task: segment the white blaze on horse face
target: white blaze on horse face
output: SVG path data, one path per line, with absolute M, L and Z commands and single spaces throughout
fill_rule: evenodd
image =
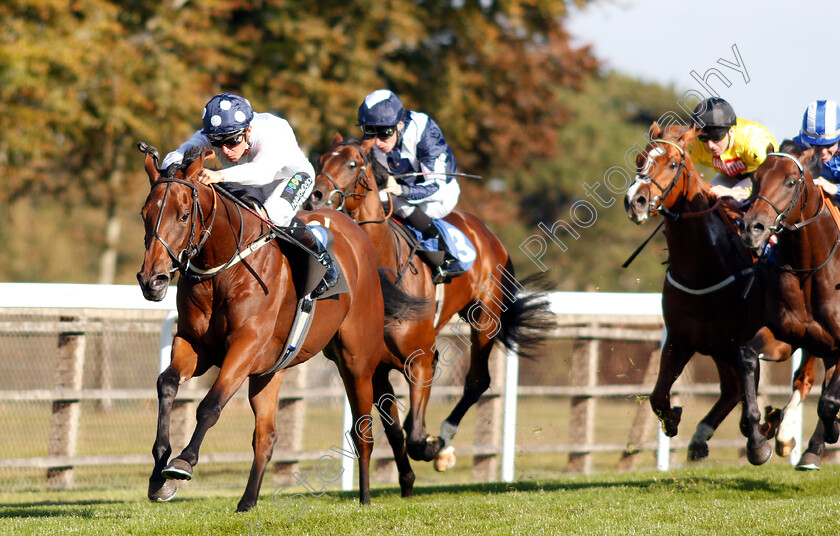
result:
M 655 162 L 655 158 L 666 153 L 662 147 L 656 146 L 648 152 L 648 157 L 640 173 L 636 178 L 637 181 L 645 181 L 644 177 L 650 177 L 652 171 L 655 172 L 657 167 Z

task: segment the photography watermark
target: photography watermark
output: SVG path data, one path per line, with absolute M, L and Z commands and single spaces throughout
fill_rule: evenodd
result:
M 524 287 L 503 265 L 496 265 L 498 276 L 491 274 L 481 287 L 487 301 L 479 300 L 467 309 L 466 313 L 448 328 L 450 336 L 437 339 L 431 348 L 414 350 L 406 360 L 403 372 L 408 381 L 418 387 L 429 388 L 440 379 L 443 367 L 453 366 L 473 345 L 464 332 L 485 332 L 491 340 L 502 330 L 502 320 L 494 311 L 504 312 L 519 299 Z M 563 253 L 569 249 L 563 238 L 578 240 L 583 230 L 592 227 L 598 220 L 598 210 L 613 207 L 618 197 L 624 195 L 635 179 L 637 157 L 644 152 L 649 140 L 643 136 L 641 145 L 636 142 L 625 151 L 623 164 L 608 168 L 599 182 L 581 184 L 585 199 L 579 199 L 570 206 L 568 219 L 560 219 L 549 225 L 541 221 L 536 225 L 541 234 L 532 234 L 518 247 L 542 273 L 549 270 L 543 259 L 549 248 L 549 242 Z M 349 449 L 334 445 L 329 450 L 335 454 L 325 454 L 317 460 L 314 470 L 293 473 L 293 482 L 278 486 L 272 493 L 271 504 L 282 511 L 286 520 L 293 523 L 309 511 L 309 497 L 323 497 L 328 486 L 338 481 L 344 472 L 341 462 L 343 457 L 358 461 L 359 453 L 353 440 L 353 430 L 362 441 L 372 443 L 379 438 L 384 430 L 369 413 L 360 417 L 344 435 Z M 701 74 L 694 70 L 689 71 L 691 76 L 697 83 L 700 89 L 687 89 L 675 103 L 675 109 L 666 112 L 656 121 L 666 134 L 671 126 L 679 126 L 682 133 L 692 120 L 683 120 L 680 111 L 690 118 L 693 107 L 707 98 L 720 96 L 714 87 L 722 85 L 729 89 L 733 83 L 727 75 L 734 78 L 732 71 L 740 75 L 747 85 L 751 80 L 737 45 L 731 45 L 732 60 L 722 57 L 716 61 L 725 71 L 713 66 Z M 438 357 L 431 378 L 423 378 L 416 374 L 414 365 L 431 355 Z M 378 410 L 384 403 L 395 404 L 403 413 L 408 409 L 394 395 L 386 394 L 373 404 Z M 244 522 L 248 535 L 263 536 L 263 521 Z M 387 411 L 379 411 L 380 416 L 389 426 L 394 424 Z M 455 434 L 456 428 L 449 431 L 449 440 Z M 291 494 L 287 492 L 298 488 L 302 491 Z M 561 231 L 569 236 L 561 237 Z
M 581 185 L 585 197 L 592 200 L 580 199 L 570 206 L 568 219 L 559 219 L 549 226 L 542 222 L 537 225 L 542 234 L 532 234 L 519 247 L 525 254 L 543 273 L 549 269 L 542 260 L 549 248 L 549 242 L 564 253 L 569 249 L 563 239 L 579 239 L 583 230 L 593 226 L 597 220 L 598 208 L 607 209 L 614 205 L 617 197 L 622 197 L 633 183 L 636 172 L 636 160 L 639 154 L 643 154 L 649 140 L 643 137 L 643 145 L 634 144 L 624 153 L 624 166 L 616 165 L 606 170 L 600 182 L 589 183 L 585 182 Z M 693 107 L 707 98 L 720 96 L 714 87 L 722 85 L 728 88 L 734 83 L 718 67 L 711 67 L 701 75 L 695 70 L 690 70 L 690 75 L 698 84 L 700 89 L 688 89 L 676 102 L 676 109 L 680 110 L 690 118 Z M 751 81 L 748 72 L 736 43 L 731 48 L 733 59 L 719 58 L 717 64 L 740 75 L 746 85 Z M 691 124 L 691 120 L 684 121 L 679 113 L 671 110 L 664 113 L 657 121 L 664 132 L 669 132 L 669 126 L 680 126 L 680 134 Z M 698 101 L 692 106 L 688 105 L 690 100 Z M 726 71 L 733 78 L 733 74 Z

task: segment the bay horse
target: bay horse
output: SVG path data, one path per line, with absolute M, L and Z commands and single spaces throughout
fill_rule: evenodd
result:
M 157 150 L 144 144 L 139 145 L 146 154 L 144 167 L 152 186 L 141 213 L 145 226 L 145 257 L 137 278 L 146 300 L 161 301 L 174 273 L 182 273 L 177 285 L 178 320 L 170 364 L 157 378 L 158 408 L 157 433 L 153 448 L 154 468 L 150 477 L 148 497 L 159 502 L 171 499 L 178 489 L 173 480 L 191 479 L 203 439 L 235 392 L 248 380 L 248 398 L 256 420 L 252 443 L 254 456 L 246 489 L 236 509 L 245 512 L 255 507 L 265 470 L 271 457 L 278 432 L 275 417 L 283 371 L 271 372 L 290 332 L 298 301 L 287 249 L 280 246 L 263 220 L 195 179 L 212 150 L 185 161 L 183 170 L 165 178 L 157 167 Z M 386 315 L 380 278 L 369 239 L 351 218 L 333 211 L 300 213 L 302 220 L 328 227 L 334 235 L 334 255 L 350 291 L 316 302 L 312 324 L 290 366 L 301 364 L 321 351 L 336 363 L 345 386 L 354 417 L 353 438 L 358 455 L 360 502 L 370 503 L 369 465 L 373 439 L 371 434 L 372 378 L 383 353 L 383 327 Z M 180 384 L 207 371 L 212 366 L 220 367 L 219 375 L 196 410 L 196 427 L 187 447 L 172 461 L 169 430 L 172 405 Z M 263 244 L 245 257 L 251 245 Z M 196 273 L 216 274 L 197 278 Z
M 752 386 L 759 359 L 785 361 L 794 349 L 799 348 L 823 359 L 826 371 L 817 411 L 820 420 L 808 449 L 799 465 L 818 469 L 825 442 L 836 443 L 840 432 L 836 418 L 840 407 L 840 377 L 835 373 L 840 352 L 840 302 L 838 298 L 840 275 L 840 258 L 836 253 L 840 239 L 840 231 L 831 213 L 837 210 L 812 179 L 819 176 L 821 160 L 812 149 L 805 150 L 791 140 L 784 142 L 778 153 L 771 153 L 754 174 L 754 201 L 744 216 L 742 238 L 747 247 L 760 252 L 772 235 L 777 238 L 768 265 L 767 275 L 768 283 L 762 307 L 767 311 L 766 323 L 742 346 L 739 356 L 746 389 L 741 425 L 742 432 L 747 439 L 747 454 L 750 462 L 757 466 L 769 459 L 768 447 L 758 425 L 756 394 Z
M 427 299 L 438 304 L 437 315 L 388 325 L 385 329 L 385 341 L 392 354 L 377 371 L 374 379 L 376 392 L 393 392 L 387 373 L 393 369 L 399 370 L 409 382 L 411 408 L 404 421 L 408 457 L 426 462 L 434 459 L 437 471 L 445 471 L 455 463 L 454 447 L 451 442 L 464 415 L 490 386 L 489 357 L 492 348 L 497 341 L 509 349 L 514 347 L 520 356 L 529 357 L 552 327 L 549 304 L 545 292 L 523 293 L 524 285 L 515 279 L 513 264 L 507 251 L 498 238 L 474 215 L 459 209 L 453 211 L 444 219 L 465 234 L 475 247 L 476 259 L 468 271 L 444 284 L 434 285 L 431 268 L 414 255 L 414 245 L 398 230 L 399 225 L 385 211 L 380 198 L 380 190 L 387 182 L 387 170 L 371 156 L 374 140 L 344 139 L 336 133 L 333 147 L 321 156 L 313 192 L 307 204 L 313 208 L 331 207 L 350 214 L 367 233 L 375 247 L 377 265 L 388 269 L 395 282 L 408 294 Z M 460 358 L 462 349 L 444 339 L 436 342 L 436 337 L 455 313 L 469 324 L 470 340 L 460 339 L 468 346 L 470 361 L 461 399 L 441 425 L 440 437 L 426 438 L 425 414 L 432 385 L 438 376 L 437 364 L 450 365 Z M 413 478 L 408 458 L 404 455 L 396 459 L 401 478 Z M 402 432 L 397 426 L 388 437 L 395 449 L 402 441 Z
M 639 171 L 635 182 L 626 193 L 625 202 L 628 218 L 639 225 L 657 213 L 663 216 L 670 262 L 662 292 L 664 321 L 667 331 L 662 347 L 659 371 L 650 399 L 652 409 L 661 422 L 665 434 L 672 438 L 677 434 L 682 408 L 671 406 L 671 388 L 693 355 L 699 353 L 711 356 L 719 374 L 720 396 L 711 409 L 699 422 L 688 446 L 688 459 L 693 461 L 706 458 L 709 452 L 708 441 L 720 424 L 741 399 L 744 391 L 738 357 L 739 348 L 763 325 L 763 280 L 758 276 L 745 296 L 754 267 L 753 257 L 743 243 L 722 202 L 702 179 L 689 156 L 688 149 L 696 134 L 695 129 L 672 125 L 662 129 L 654 122 L 649 130 L 650 141 L 637 160 Z M 813 367 L 805 364 L 797 374 L 794 385 L 797 393 L 782 413 L 779 427 L 765 425 L 764 433 L 775 433 L 779 455 L 788 455 L 795 445 L 791 423 L 794 413 L 791 409 L 803 399 L 813 382 Z

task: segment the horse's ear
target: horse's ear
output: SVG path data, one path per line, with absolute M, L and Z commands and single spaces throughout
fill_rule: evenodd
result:
M 766 154 L 768 154 L 776 152 L 775 148 L 772 143 L 769 143 L 766 149 Z
M 812 147 L 810 148 L 799 155 L 798 154 L 798 159 L 802 164 L 806 164 L 813 156 L 816 150 Z M 773 151 L 769 151 L 767 152 L 771 152 Z
M 211 159 L 215 157 L 214 151 L 208 149 L 193 162 L 186 171 L 184 179 L 191 182 L 195 182 L 195 177 L 204 166 L 204 161 Z
M 371 149 L 373 146 L 375 142 L 375 138 L 370 138 L 361 142 L 361 147 L 364 153 L 368 153 Z
M 343 140 L 343 138 L 341 134 L 337 132 L 335 133 L 333 140 L 333 145 L 336 145 L 342 142 Z
M 661 129 L 656 121 L 654 121 L 651 126 L 649 131 L 650 139 L 657 139 L 661 133 Z
M 144 163 L 144 167 L 146 172 L 149 178 L 151 185 L 161 178 L 160 173 L 155 164 L 155 159 L 151 154 L 147 153 L 145 157 Z

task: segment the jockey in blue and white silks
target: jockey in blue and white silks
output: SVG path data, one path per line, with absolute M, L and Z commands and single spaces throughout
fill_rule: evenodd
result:
M 365 139 L 375 138 L 375 154 L 378 150 L 384 158 L 376 158 L 387 166 L 390 175 L 387 186 L 381 190 L 383 203 L 388 201 L 388 193 L 393 196 L 394 212 L 423 234 L 424 238 L 435 238 L 442 241 L 438 229 L 433 220 L 443 218 L 453 210 L 460 194 L 460 188 L 455 176 L 443 173 L 457 173 L 457 164 L 453 153 L 436 122 L 425 113 L 406 110 L 398 96 L 389 90 L 379 89 L 367 95 L 358 110 L 358 124 L 362 129 Z M 443 265 L 438 279 L 445 277 L 447 265 Z
M 822 165 L 820 177 L 813 179 L 815 183 L 831 196 L 835 204 L 840 205 L 840 192 L 837 187 L 840 182 L 840 156 L 838 156 L 838 145 L 840 145 L 840 106 L 833 100 L 818 100 L 810 103 L 803 116 L 802 127 L 798 136 L 793 140 L 805 148 L 814 148 L 816 153 L 821 157 Z
M 213 149 L 221 164 L 222 170 L 201 169 L 198 175 L 199 182 L 206 184 L 222 183 L 222 187 L 233 193 L 240 193 L 244 190 L 236 185 L 254 188 L 247 193 L 264 205 L 270 219 L 278 226 L 282 227 L 312 253 L 327 270 L 323 280 L 311 295 L 317 297 L 336 284 L 339 276 L 338 269 L 325 247 L 296 215 L 303 201 L 308 198 L 314 185 L 314 169 L 298 145 L 293 130 L 286 120 L 268 113 L 255 113 L 249 101 L 242 96 L 232 93 L 222 93 L 213 97 L 205 106 L 202 116 L 203 128 L 165 157 L 162 164 L 164 169 L 182 162 L 188 151 L 196 149 Z

